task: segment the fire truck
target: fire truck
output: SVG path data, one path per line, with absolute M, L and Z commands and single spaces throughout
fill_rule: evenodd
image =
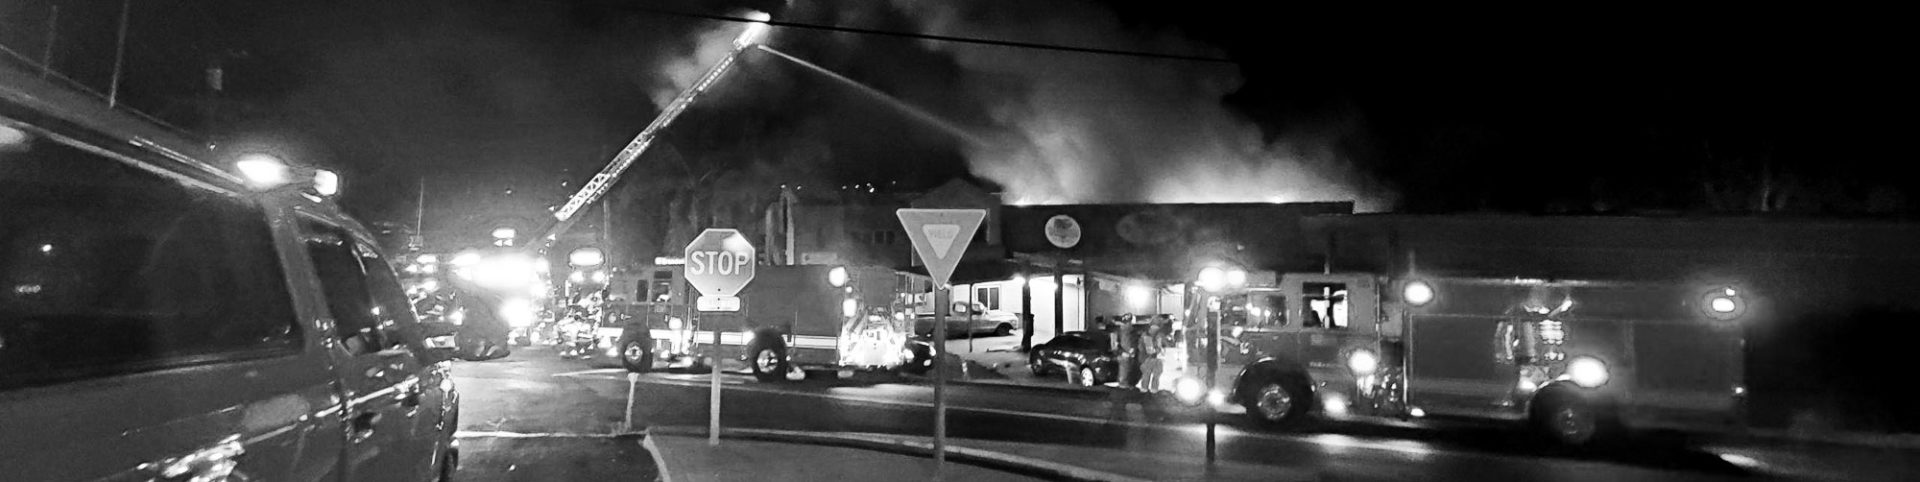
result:
M 1524 423 L 1559 443 L 1581 446 L 1627 429 L 1723 430 L 1749 424 L 1751 337 L 1756 333 L 1792 333 L 1781 325 L 1805 321 L 1808 305 L 1864 302 L 1830 287 L 1840 278 L 1888 280 L 1896 271 L 1816 269 L 1849 250 L 1755 248 L 1743 252 L 1705 245 L 1703 230 L 1727 231 L 1745 225 L 1634 220 L 1453 219 L 1361 216 L 1310 223 L 1325 238 L 1323 269 L 1304 272 L 1260 272 L 1225 264 L 1200 269 L 1189 286 L 1184 365 L 1174 369 L 1174 393 L 1186 402 L 1242 411 L 1262 425 L 1293 426 L 1308 418 L 1396 420 L 1443 417 Z M 1914 238 L 1912 226 L 1848 228 L 1850 250 L 1877 251 Z M 1888 301 L 1913 303 L 1894 294 L 1913 285 L 1907 281 L 1882 283 Z M 1789 243 L 1776 236 L 1744 238 L 1746 246 Z M 1796 237 L 1819 236 L 1817 227 L 1795 230 Z M 1793 273 L 1774 270 L 1799 265 Z
M 742 362 L 761 381 L 797 380 L 809 372 L 885 369 L 922 371 L 931 366 L 931 349 L 925 342 L 911 338 L 911 287 L 926 284 L 915 276 L 883 267 L 809 265 L 759 266 L 753 282 L 740 293 L 741 309 L 737 314 L 701 314 L 689 304 L 689 285 L 685 282 L 683 265 L 649 266 L 615 278 L 610 288 L 609 321 L 598 331 L 606 356 L 617 356 L 626 369 L 641 373 L 660 367 L 704 367 L 716 360 Z

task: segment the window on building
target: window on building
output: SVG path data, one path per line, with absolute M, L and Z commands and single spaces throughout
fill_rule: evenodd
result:
M 986 287 L 977 289 L 976 298 L 986 309 L 993 310 L 997 310 L 1001 309 L 1000 300 L 1000 287 Z

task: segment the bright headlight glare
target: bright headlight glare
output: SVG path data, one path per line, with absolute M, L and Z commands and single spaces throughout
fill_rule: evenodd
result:
M 680 330 L 684 328 L 684 324 L 683 320 L 677 317 L 668 317 L 668 328 L 671 330 Z
M 1239 269 L 1234 269 L 1227 272 L 1226 278 L 1227 283 L 1232 286 L 1244 286 L 1248 280 L 1248 274 L 1246 271 Z
M 830 269 L 827 275 L 829 283 L 834 287 L 843 287 L 848 283 L 849 279 L 848 270 L 844 267 L 835 267 Z
M 1735 301 L 1728 297 L 1715 297 L 1710 301 L 1709 306 L 1712 311 L 1719 313 L 1731 313 L 1737 310 L 1737 305 Z
M 1587 356 L 1581 356 L 1573 359 L 1568 362 L 1566 370 L 1566 378 L 1579 386 L 1589 388 L 1597 388 L 1609 382 L 1610 374 L 1606 363 L 1596 358 Z
M 849 318 L 856 317 L 858 305 L 857 300 L 850 298 L 844 300 L 842 305 L 843 317 Z
M 1403 300 L 1409 304 L 1416 306 L 1424 305 L 1432 301 L 1435 295 L 1435 291 L 1431 285 L 1423 281 L 1413 281 L 1406 284 L 1403 290 Z
M 501 317 L 512 327 L 524 327 L 532 325 L 536 318 L 532 303 L 523 299 L 513 299 L 503 302 L 500 307 Z
M 1357 350 L 1350 355 L 1349 360 L 1349 367 L 1354 374 L 1363 376 L 1375 373 L 1378 369 L 1379 360 L 1376 354 L 1369 350 Z
M 1209 291 L 1218 291 L 1226 284 L 1226 273 L 1218 267 L 1208 267 L 1201 270 L 1198 274 L 1196 282 L 1200 287 Z
M 1176 398 L 1182 402 L 1191 405 L 1197 405 L 1204 401 L 1206 394 L 1206 386 L 1199 380 L 1188 377 L 1180 377 L 1175 380 L 1173 388 Z

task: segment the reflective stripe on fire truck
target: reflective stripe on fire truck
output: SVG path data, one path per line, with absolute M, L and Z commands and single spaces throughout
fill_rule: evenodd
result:
M 838 337 L 801 335 L 793 337 L 792 346 L 799 348 L 811 348 L 838 349 Z M 745 334 L 737 332 L 721 332 L 721 345 L 745 345 L 747 340 Z M 692 334 L 693 343 L 706 344 L 711 344 L 713 332 L 709 331 L 699 331 Z M 671 339 L 675 336 L 673 330 L 650 330 L 651 337 L 662 339 Z

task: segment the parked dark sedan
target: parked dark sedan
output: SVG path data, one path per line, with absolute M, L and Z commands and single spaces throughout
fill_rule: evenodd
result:
M 1033 347 L 1029 356 L 1029 368 L 1035 375 L 1044 376 L 1056 373 L 1066 373 L 1070 381 L 1086 386 L 1093 386 L 1115 381 L 1118 374 L 1118 364 L 1113 353 L 1109 348 L 1109 334 L 1102 332 L 1073 331 L 1064 333 L 1046 342 Z

